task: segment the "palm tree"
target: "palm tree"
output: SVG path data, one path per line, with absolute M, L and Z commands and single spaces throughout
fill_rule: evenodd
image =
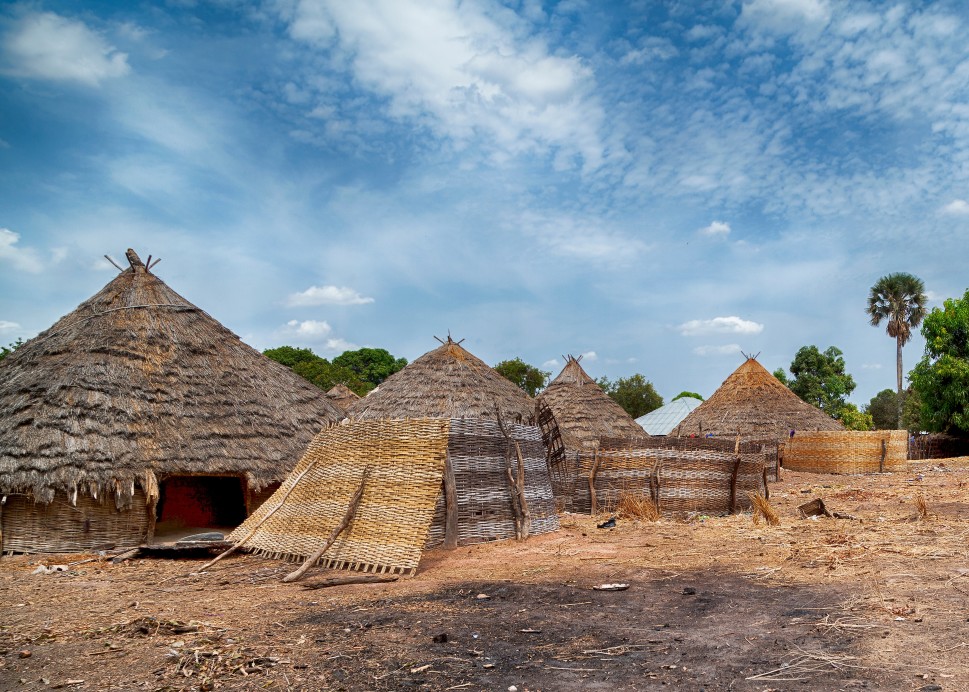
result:
M 879 326 L 883 319 L 887 321 L 887 335 L 896 340 L 897 354 L 897 398 L 898 428 L 902 427 L 903 370 L 902 365 L 902 347 L 910 340 L 913 328 L 918 327 L 925 315 L 927 298 L 923 281 L 913 275 L 906 273 L 894 273 L 881 277 L 872 287 L 869 294 L 867 312 L 872 326 Z

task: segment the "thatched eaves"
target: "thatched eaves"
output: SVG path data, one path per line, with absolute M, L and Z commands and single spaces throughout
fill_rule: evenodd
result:
M 582 368 L 578 359 L 568 355 L 562 371 L 537 398 L 551 408 L 564 445 L 571 449 L 588 449 L 597 447 L 600 437 L 618 438 L 645 437 L 646 433 L 623 408 L 604 392 L 601 388 Z
M 788 437 L 790 431 L 844 430 L 842 424 L 817 408 L 803 401 L 753 358 L 749 358 L 728 377 L 713 395 L 690 413 L 673 432 L 676 436 L 701 436 L 734 437 L 738 435 L 744 440 L 780 440 Z
M 167 474 L 244 474 L 253 489 L 285 477 L 315 433 L 341 417 L 321 391 L 285 367 L 255 351 L 217 321 L 171 289 L 129 249 L 129 266 L 94 296 L 0 362 L 0 493 L 22 492 L 48 503 L 56 491 L 130 497 L 136 482 L 148 491 L 154 478 Z
M 388 378 L 366 396 L 350 406 L 347 414 L 354 420 L 369 420 L 387 418 L 478 418 L 492 420 L 496 418 L 495 408 L 496 402 L 504 419 L 513 422 L 528 423 L 534 419 L 534 402 L 525 392 L 466 350 L 449 336 L 441 346 L 425 354 Z

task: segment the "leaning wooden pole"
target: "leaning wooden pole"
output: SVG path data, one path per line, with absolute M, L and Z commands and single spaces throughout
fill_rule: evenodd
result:
M 525 472 L 523 455 L 519 444 L 505 428 L 499 405 L 496 400 L 495 407 L 497 421 L 501 434 L 505 437 L 508 448 L 505 456 L 506 472 L 515 520 L 516 538 L 520 540 L 527 539 L 530 531 L 530 512 L 527 504 L 525 492 Z M 512 469 L 511 454 L 513 448 L 517 459 L 518 472 L 516 478 Z
M 287 499 L 294 489 L 315 464 L 315 460 L 308 464 L 307 468 L 303 470 L 284 494 L 275 507 L 271 510 L 241 539 L 234 545 L 200 568 L 197 572 L 203 572 L 244 545 L 271 516 L 284 505 Z
M 364 471 L 359 485 L 351 499 L 347 509 L 341 521 L 330 534 L 322 547 L 306 559 L 300 567 L 282 579 L 283 583 L 289 583 L 300 579 L 311 567 L 315 565 L 352 521 L 364 492 L 365 485 L 372 469 L 368 466 Z

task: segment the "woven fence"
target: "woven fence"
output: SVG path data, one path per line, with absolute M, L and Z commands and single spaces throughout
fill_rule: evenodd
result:
M 784 444 L 783 465 L 785 469 L 818 473 L 851 474 L 904 471 L 907 467 L 907 449 L 908 433 L 904 430 L 879 430 L 875 431 L 832 431 L 798 432 Z
M 942 433 L 930 433 L 912 436 L 909 440 L 908 455 L 908 460 L 924 460 L 948 458 L 963 456 L 969 456 L 969 439 L 962 437 L 958 437 Z
M 136 546 L 147 539 L 152 525 L 150 518 L 154 508 L 148 506 L 147 499 L 141 488 L 136 488 L 130 505 L 119 510 L 112 495 L 97 501 L 88 494 L 78 494 L 74 505 L 66 493 L 57 492 L 50 503 L 36 503 L 32 497 L 22 494 L 8 494 L 0 509 L 0 552 L 79 552 Z
M 517 470 L 517 450 L 502 434 L 498 422 L 482 419 L 451 419 L 447 453 L 454 473 L 458 514 L 458 545 L 465 545 L 515 537 L 515 514 L 506 470 L 511 463 Z M 559 526 L 546 460 L 546 450 L 538 427 L 513 424 L 506 426 L 509 436 L 516 441 L 521 452 L 524 471 L 524 495 L 530 520 L 528 532 L 532 535 L 556 531 Z M 437 500 L 435 514 L 426 547 L 435 547 L 444 543 L 446 510 L 443 494 Z
M 596 512 L 610 512 L 615 509 L 623 492 L 650 497 L 662 515 L 707 514 L 726 514 L 751 507 L 748 491 L 768 495 L 764 453 L 760 445 L 699 438 L 665 438 L 656 437 L 628 440 L 602 440 L 597 452 L 579 452 L 572 487 L 572 509 L 577 512 L 592 512 L 594 503 Z

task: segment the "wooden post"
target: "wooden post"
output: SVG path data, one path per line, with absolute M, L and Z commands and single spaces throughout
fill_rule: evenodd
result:
M 363 472 L 359 486 L 351 498 L 347 509 L 341 521 L 332 531 L 321 548 L 306 559 L 300 567 L 285 577 L 281 581 L 288 583 L 298 580 L 315 564 L 332 545 L 340 534 L 349 526 L 355 514 L 364 492 L 365 485 L 371 473 L 371 467 L 368 466 Z
M 600 461 L 598 453 L 598 448 L 594 449 L 593 464 L 589 474 L 588 480 L 590 495 L 590 513 L 594 516 L 597 512 L 597 499 L 595 489 L 595 479 Z
M 500 432 L 506 440 L 505 469 L 511 497 L 515 528 L 516 539 L 523 540 L 528 537 L 530 530 L 530 514 L 525 495 L 525 472 L 523 455 L 518 441 L 514 439 L 505 427 L 497 400 L 495 406 L 496 417 Z M 516 454 L 518 465 L 517 479 L 512 469 L 511 458 L 512 448 Z
M 443 478 L 443 487 L 445 506 L 445 534 L 443 547 L 448 550 L 453 550 L 457 548 L 459 535 L 458 524 L 458 511 L 456 485 L 452 462 L 449 453 L 446 453 L 445 467 Z
M 739 454 L 740 439 L 739 434 L 736 439 L 734 452 L 736 456 L 732 470 L 729 503 L 729 512 L 734 514 L 736 503 L 736 489 L 739 470 L 739 467 L 741 463 L 741 458 Z
M 886 459 L 887 453 L 887 447 L 885 438 L 881 438 L 881 455 L 879 465 L 879 471 L 880 473 L 884 471 L 884 463 Z

